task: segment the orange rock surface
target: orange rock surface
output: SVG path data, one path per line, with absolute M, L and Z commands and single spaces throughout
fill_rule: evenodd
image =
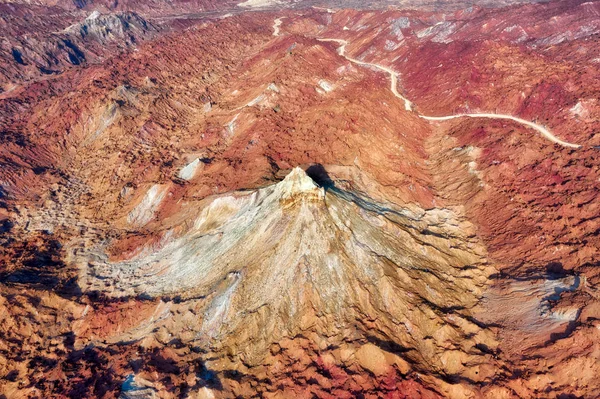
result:
M 176 1 L 168 5 L 92 2 L 2 3 L 0 29 L 6 37 L 0 46 L 0 294 L 0 392 L 4 397 L 201 398 L 259 397 L 272 398 L 567 398 L 600 396 L 600 362 L 600 217 L 600 80 L 600 2 L 570 1 L 471 7 L 455 2 L 440 9 L 420 4 L 270 3 L 255 9 L 230 3 Z

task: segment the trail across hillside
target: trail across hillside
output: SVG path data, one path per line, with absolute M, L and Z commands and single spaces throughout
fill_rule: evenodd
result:
M 282 19 L 286 17 L 281 17 L 274 20 L 273 29 L 273 36 L 279 36 L 281 23 L 282 23 Z
M 464 117 L 479 118 L 502 119 L 512 120 L 527 126 L 536 130 L 549 140 L 566 147 L 575 148 L 579 148 L 582 146 L 564 141 L 555 136 L 545 127 L 517 117 L 501 114 L 479 113 L 473 114 L 459 114 L 448 116 L 437 117 L 418 115 L 423 119 L 431 121 L 442 121 Z
M 512 120 L 534 129 L 551 141 L 566 147 L 575 148 L 581 148 L 580 145 L 575 144 L 564 141 L 558 138 L 546 128 L 537 124 L 514 116 L 502 114 L 486 113 L 470 113 L 468 114 L 459 114 L 447 116 L 429 116 L 418 114 L 420 118 L 430 121 L 444 121 L 464 117 L 497 119 Z M 412 102 L 400 94 L 397 89 L 397 73 L 389 68 L 381 65 L 361 61 L 348 56 L 345 53 L 348 42 L 342 39 L 323 38 L 325 39 L 317 39 L 322 42 L 334 42 L 339 44 L 338 53 L 347 60 L 358 65 L 372 67 L 383 71 L 389 74 L 391 79 L 391 84 L 390 89 L 396 97 L 404 101 L 406 111 L 414 111 Z
M 348 43 L 346 40 L 338 39 L 318 39 L 319 41 L 326 42 L 335 42 L 340 44 L 340 47 L 338 49 L 338 53 L 349 61 L 359 65 L 365 66 L 369 66 L 383 71 L 390 74 L 391 82 L 390 89 L 395 96 L 403 100 L 405 104 L 405 109 L 408 111 L 412 111 L 412 102 L 406 98 L 401 95 L 397 90 L 397 75 L 394 71 L 387 67 L 376 64 L 369 63 L 358 60 L 348 56 L 345 53 L 345 48 Z

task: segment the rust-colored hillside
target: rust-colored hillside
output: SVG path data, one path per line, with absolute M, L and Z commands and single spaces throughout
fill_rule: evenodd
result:
M 355 4 L 253 1 L 243 3 L 215 2 L 4 2 L 0 3 L 0 259 L 0 398 L 19 398 L 592 398 L 600 396 L 600 79 L 600 2 L 567 1 L 468 7 L 461 3 L 412 2 Z

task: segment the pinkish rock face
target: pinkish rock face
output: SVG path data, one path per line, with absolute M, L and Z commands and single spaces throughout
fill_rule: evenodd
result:
M 0 47 L 0 390 L 6 397 L 203 398 L 258 397 L 343 398 L 600 397 L 597 356 L 600 346 L 599 258 L 600 128 L 598 35 L 600 2 L 498 3 L 468 7 L 457 1 L 435 10 L 416 2 L 391 8 L 378 3 L 313 6 L 304 2 L 250 0 L 245 2 L 14 2 L 0 5 L 4 41 Z

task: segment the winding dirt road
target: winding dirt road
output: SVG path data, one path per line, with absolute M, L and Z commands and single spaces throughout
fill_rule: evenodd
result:
M 562 140 L 557 137 L 545 127 L 523 119 L 509 115 L 485 113 L 477 113 L 473 114 L 460 114 L 438 117 L 419 115 L 422 119 L 433 121 L 444 121 L 452 119 L 464 117 L 479 118 L 499 119 L 512 120 L 527 126 L 536 130 L 549 140 L 566 147 L 575 148 L 581 148 L 581 145 L 570 143 Z
M 418 114 L 420 118 L 430 121 L 444 121 L 464 117 L 479 118 L 498 119 L 511 120 L 517 122 L 533 129 L 549 140 L 560 145 L 571 148 L 581 148 L 581 145 L 570 143 L 557 138 L 553 133 L 543 126 L 514 116 L 502 114 L 488 113 L 470 113 L 468 114 L 458 114 L 447 116 L 429 116 Z M 412 102 L 400 94 L 397 89 L 397 73 L 390 68 L 380 65 L 361 61 L 353 58 L 346 55 L 346 47 L 349 43 L 345 40 L 341 39 L 323 38 L 325 39 L 316 39 L 322 42 L 334 42 L 340 44 L 337 53 L 349 61 L 358 65 L 375 68 L 384 71 L 390 75 L 390 89 L 395 96 L 404 101 L 406 110 L 414 112 Z
M 318 39 L 319 41 L 324 42 L 335 42 L 341 45 L 338 49 L 338 54 L 345 58 L 349 61 L 362 66 L 373 67 L 380 70 L 390 74 L 391 80 L 390 89 L 395 96 L 403 100 L 405 104 L 405 109 L 408 111 L 412 111 L 412 102 L 406 98 L 401 95 L 397 90 L 397 73 L 389 68 L 381 65 L 364 62 L 350 57 L 345 54 L 345 48 L 348 43 L 346 40 L 338 39 Z
M 280 28 L 282 21 L 283 18 L 286 18 L 284 17 L 281 17 L 274 20 L 273 29 L 273 36 L 279 36 L 280 32 Z

